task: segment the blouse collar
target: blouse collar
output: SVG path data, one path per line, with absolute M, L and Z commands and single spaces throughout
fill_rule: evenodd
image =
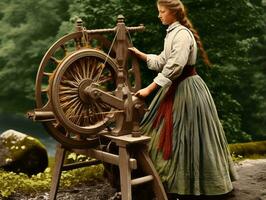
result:
M 166 31 L 168 32 L 166 33 L 168 33 L 174 29 L 178 26 L 181 25 L 177 20 L 176 22 L 175 22 L 170 25 L 169 26 Z

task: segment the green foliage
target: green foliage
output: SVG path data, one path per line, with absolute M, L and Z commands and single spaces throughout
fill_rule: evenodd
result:
M 11 195 L 11 194 L 19 191 L 21 192 L 30 193 L 32 192 L 48 190 L 50 182 L 51 176 L 48 169 L 45 172 L 37 175 L 30 178 L 27 175 L 22 173 L 18 174 L 11 172 L 0 171 L 0 185 L 4 186 L 0 188 L 0 195 L 3 197 L 7 197 Z
M 266 139 L 266 105 L 265 101 L 266 91 L 265 87 L 266 73 L 266 58 L 265 54 L 266 42 L 266 9 L 261 0 L 240 0 L 236 1 L 204 0 L 197 1 L 191 0 L 182 0 L 188 9 L 189 16 L 200 36 L 214 66 L 210 71 L 206 69 L 200 57 L 197 66 L 198 71 L 209 87 L 213 96 L 229 142 L 235 142 Z M 65 1 L 61 0 L 51 1 L 39 1 L 27 0 L 23 1 L 13 0 L 2 0 L 0 4 L 0 83 L 1 91 L 0 95 L 1 111 L 9 111 L 24 112 L 34 107 L 34 81 L 38 66 L 45 52 L 56 39 L 74 30 L 72 25 L 78 17 L 83 19 L 87 29 L 110 28 L 115 26 L 117 15 L 124 14 L 128 26 L 144 23 L 146 31 L 142 33 L 133 33 L 131 36 L 134 46 L 148 53 L 158 53 L 162 50 L 166 27 L 162 26 L 157 16 L 156 0 L 104 0 L 81 0 Z M 143 87 L 151 82 L 155 74 L 146 68 L 146 63 L 141 63 Z
M 30 177 L 22 173 L 18 174 L 11 172 L 7 172 L 0 169 L 0 197 L 7 197 L 11 195 L 16 192 L 25 194 L 26 195 L 33 195 L 39 192 L 49 191 L 51 184 L 51 172 L 50 168 L 46 168 L 45 172 L 34 175 Z M 66 188 L 78 186 L 78 185 L 88 183 L 97 180 L 101 179 L 103 174 L 103 165 L 98 165 L 96 166 L 86 167 L 65 172 L 62 173 L 60 181 L 60 188 Z
M 242 143 L 230 144 L 229 146 L 230 152 L 234 155 L 236 155 L 242 157 L 250 157 L 252 155 L 266 155 L 266 141 L 260 141 L 258 142 L 254 142 Z
M 1 89 L 0 98 L 1 105 L 0 110 L 10 111 L 23 112 L 34 107 L 34 99 L 35 75 L 38 69 L 38 66 L 43 55 L 46 50 L 53 42 L 58 29 L 61 23 L 62 19 L 68 18 L 68 15 L 65 11 L 68 5 L 63 0 L 49 1 L 41 1 L 27 0 L 23 1 L 13 0 L 9 1 L 5 0 L 0 3 L 0 24 L 1 28 L 0 33 L 0 85 Z
M 186 2 L 189 9 L 191 18 L 198 30 L 210 57 L 211 61 L 215 64 L 213 69 L 209 71 L 203 70 L 201 74 L 204 78 L 211 90 L 216 103 L 219 114 L 224 126 L 229 142 L 234 142 L 247 141 L 251 139 L 266 139 L 265 106 L 265 79 L 266 81 L 265 61 L 266 57 L 263 48 L 265 49 L 265 29 L 266 31 L 265 8 L 260 1 L 252 1 L 246 0 L 234 1 L 224 0 L 226 1 L 211 0 L 193 1 L 187 0 Z

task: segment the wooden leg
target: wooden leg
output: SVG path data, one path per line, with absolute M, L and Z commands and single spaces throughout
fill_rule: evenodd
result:
M 50 194 L 50 200 L 55 200 L 56 198 L 57 193 L 59 185 L 62 169 L 62 168 L 64 161 L 65 157 L 66 149 L 62 148 L 62 146 L 61 145 L 57 145 L 55 159 L 55 164 L 54 166 L 52 180 Z
M 125 146 L 119 146 L 119 164 L 120 174 L 121 188 L 122 200 L 132 200 L 132 196 L 131 179 L 131 171 L 130 167 L 129 162 L 130 157 L 128 152 Z
M 140 150 L 136 151 L 136 157 L 138 164 L 138 165 L 144 172 L 153 176 L 153 189 L 158 200 L 166 200 L 168 199 L 162 183 L 158 174 L 146 150 L 145 146 L 144 146 L 137 148 Z

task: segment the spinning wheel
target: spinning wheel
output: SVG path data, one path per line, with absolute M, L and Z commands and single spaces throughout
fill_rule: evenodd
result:
M 125 119 L 125 110 L 123 105 L 116 107 L 93 97 L 88 91 L 89 88 L 96 88 L 110 95 L 110 100 L 115 97 L 123 101 L 134 92 L 141 88 L 139 65 L 136 56 L 129 54 L 127 49 L 132 45 L 128 37 L 129 31 L 135 31 L 143 29 L 143 27 L 125 27 L 123 19 L 119 19 L 116 28 L 108 29 L 86 30 L 82 26 L 82 22 L 78 20 L 76 28 L 77 32 L 72 33 L 61 38 L 51 46 L 41 61 L 36 78 L 36 88 L 35 92 L 36 100 L 36 108 L 34 113 L 29 113 L 30 117 L 36 120 L 42 121 L 48 132 L 60 143 L 64 146 L 74 148 L 85 148 L 94 147 L 99 144 L 98 133 L 103 130 L 111 132 L 118 128 L 114 121 L 119 119 L 120 126 Z M 113 41 L 109 41 L 104 34 L 115 33 Z M 125 85 L 128 91 L 125 95 Z M 128 102 L 133 102 L 130 98 Z
M 132 194 L 131 187 L 148 182 L 152 182 L 154 193 L 158 198 L 163 200 L 167 199 L 163 186 L 146 150 L 146 144 L 150 138 L 146 136 L 141 136 L 139 129 L 139 120 L 144 112 L 144 102 L 132 94 L 141 88 L 139 65 L 136 57 L 128 52 L 128 47 L 132 46 L 128 36 L 131 31 L 143 30 L 144 26 L 134 27 L 126 27 L 123 16 L 119 16 L 116 28 L 108 29 L 85 30 L 80 20 L 77 22 L 76 31 L 61 38 L 51 46 L 41 61 L 36 79 L 36 109 L 28 114 L 29 118 L 43 123 L 50 135 L 54 137 L 59 143 L 56 153 L 56 161 L 50 194 L 50 199 L 55 199 L 62 171 L 81 167 L 87 165 L 97 164 L 99 160 L 110 164 L 119 166 L 122 200 L 132 200 Z M 87 163 L 80 163 L 64 165 L 65 151 L 71 151 L 84 154 L 97 160 Z M 118 148 L 118 155 L 103 151 L 100 147 L 100 136 L 116 144 Z M 135 170 L 139 165 L 147 175 L 139 178 L 131 179 L 131 170 Z M 115 33 L 114 39 L 111 43 L 104 34 Z M 130 158 L 132 149 L 136 149 L 134 153 L 135 157 Z

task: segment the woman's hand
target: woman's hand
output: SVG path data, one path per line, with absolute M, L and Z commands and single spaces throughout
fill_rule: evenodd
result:
M 135 96 L 142 98 L 145 98 L 146 97 L 155 90 L 158 86 L 155 82 L 152 82 L 150 85 L 145 88 L 141 89 L 135 93 Z
M 129 50 L 135 54 L 137 55 L 140 54 L 140 50 L 139 50 L 135 47 L 129 47 L 128 50 Z
M 128 50 L 135 54 L 137 57 L 145 61 L 147 61 L 147 55 L 136 48 L 134 47 L 129 47 Z
M 151 92 L 147 87 L 142 89 L 141 89 L 135 93 L 135 96 L 142 98 L 146 98 Z

